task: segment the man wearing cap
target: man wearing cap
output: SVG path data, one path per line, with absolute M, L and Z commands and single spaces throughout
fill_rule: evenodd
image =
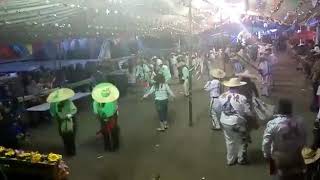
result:
M 76 155 L 75 135 L 76 133 L 76 122 L 74 117 L 77 112 L 77 108 L 76 107 L 70 99 L 70 98 L 74 96 L 75 92 L 71 89 L 66 88 L 62 88 L 53 92 L 48 96 L 47 101 L 50 105 L 50 112 L 53 118 L 57 120 L 58 121 L 59 133 L 63 140 L 64 145 L 66 153 L 71 156 Z
M 231 166 L 237 163 L 244 165 L 248 163 L 247 158 L 248 136 L 247 123 L 246 116 L 251 116 L 250 106 L 247 101 L 246 97 L 238 93 L 239 87 L 245 85 L 245 82 L 241 82 L 239 78 L 232 78 L 228 81 L 223 82 L 223 86 L 229 87 L 228 91 L 219 96 L 219 101 L 221 112 L 221 116 L 220 121 L 223 128 L 227 149 L 227 165 Z
M 210 75 L 214 78 L 210 81 L 208 81 L 204 87 L 205 90 L 209 92 L 210 102 L 209 108 L 209 112 L 211 119 L 212 129 L 215 130 L 219 130 L 221 129 L 220 124 L 220 114 L 218 105 L 218 99 L 221 93 L 221 86 L 220 79 L 224 78 L 225 77 L 225 73 L 223 70 L 219 69 L 214 69 L 210 71 Z
M 119 145 L 119 129 L 117 121 L 118 115 L 118 109 L 117 102 L 116 102 L 119 97 L 119 92 L 118 90 L 113 84 L 109 83 L 101 83 L 94 88 L 92 92 L 92 98 L 94 99 L 93 106 L 94 113 L 99 121 L 101 126 L 101 128 L 98 134 L 100 133 L 103 135 L 104 141 L 104 149 L 107 151 L 113 151 L 117 149 Z

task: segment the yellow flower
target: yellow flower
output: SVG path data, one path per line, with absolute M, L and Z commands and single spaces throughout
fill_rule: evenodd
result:
M 48 156 L 49 163 L 50 162 L 54 162 L 59 161 L 62 157 L 62 156 L 58 154 L 50 153 Z
M 4 151 L 6 149 L 2 146 L 0 146 L 0 153 Z
M 5 156 L 13 156 L 15 153 L 13 149 L 8 149 L 8 150 L 5 154 Z
M 36 163 L 40 161 L 41 159 L 41 154 L 37 153 L 35 153 L 31 155 L 31 161 L 32 163 Z

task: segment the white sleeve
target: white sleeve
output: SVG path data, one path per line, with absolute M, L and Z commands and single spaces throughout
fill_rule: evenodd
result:
M 271 147 L 273 139 L 273 130 L 274 126 L 273 124 L 269 122 L 267 125 L 267 126 L 264 132 L 262 144 L 262 151 L 265 158 L 270 158 L 271 156 Z
M 319 97 L 320 93 L 320 87 L 319 85 L 317 91 L 316 95 L 318 95 Z
M 320 119 L 320 109 L 319 107 L 318 113 L 316 118 L 319 119 Z
M 146 98 L 147 97 L 151 94 L 155 92 L 155 86 L 152 86 L 150 90 L 148 91 L 150 92 L 148 92 L 142 97 Z
M 210 91 L 212 89 L 211 85 L 211 81 L 208 81 L 204 87 L 204 88 L 206 91 Z

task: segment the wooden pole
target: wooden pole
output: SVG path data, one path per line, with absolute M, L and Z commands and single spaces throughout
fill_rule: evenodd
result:
M 189 86 L 189 95 L 188 99 L 189 103 L 189 126 L 191 127 L 193 124 L 193 120 L 192 103 L 192 70 L 191 72 L 192 64 L 192 31 L 192 0 L 189 0 L 189 33 L 190 39 L 189 48 L 189 60 L 188 64 L 189 74 L 188 80 Z

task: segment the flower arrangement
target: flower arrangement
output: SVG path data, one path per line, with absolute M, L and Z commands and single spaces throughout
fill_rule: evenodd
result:
M 21 150 L 16 150 L 8 148 L 6 148 L 2 146 L 0 146 L 0 158 L 15 159 L 25 161 L 29 161 L 32 163 L 39 163 L 50 164 L 54 164 L 62 160 L 62 155 L 53 153 L 49 153 L 48 155 L 39 153 L 40 152 L 35 152 L 33 151 L 29 152 Z
M 62 179 L 66 178 L 69 174 L 69 168 L 62 158 L 62 155 L 53 153 L 46 154 L 42 154 L 38 152 L 28 152 L 21 150 L 16 150 L 0 146 L 0 159 L 7 159 L 21 161 L 33 163 L 38 163 L 52 165 L 56 165 L 58 168 L 58 176 Z
M 62 159 L 62 156 L 58 154 L 50 153 L 47 158 L 49 162 L 56 162 Z

